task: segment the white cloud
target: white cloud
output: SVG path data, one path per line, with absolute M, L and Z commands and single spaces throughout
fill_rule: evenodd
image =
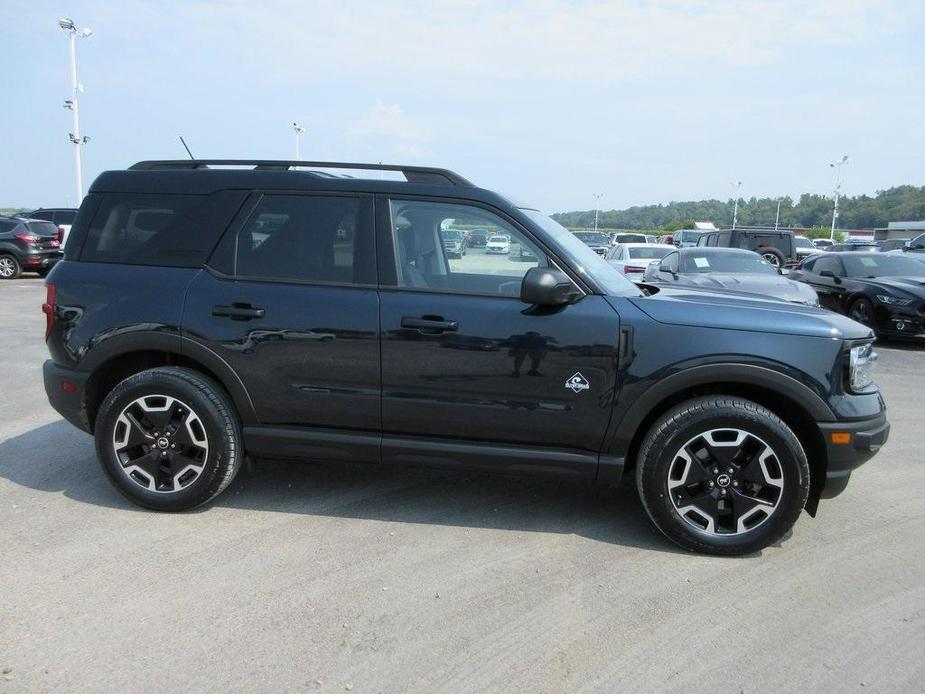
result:
M 413 158 L 423 158 L 431 152 L 424 144 L 432 138 L 427 130 L 409 119 L 400 105 L 384 103 L 381 99 L 377 99 L 370 109 L 353 123 L 349 130 L 351 136 L 383 143 L 387 152 Z

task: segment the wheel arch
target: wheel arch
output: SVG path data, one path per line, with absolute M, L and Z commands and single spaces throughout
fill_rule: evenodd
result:
M 235 406 L 242 425 L 257 423 L 254 407 L 248 392 L 236 374 L 226 362 L 212 352 L 192 340 L 181 338 L 178 343 L 175 338 L 170 345 L 161 344 L 144 347 L 137 345 L 127 345 L 121 350 L 109 350 L 105 357 L 96 359 L 85 387 L 84 404 L 87 419 L 92 431 L 99 408 L 108 393 L 125 378 L 145 370 L 162 366 L 181 366 L 198 371 L 209 377 L 225 389 Z
M 788 376 L 764 367 L 739 364 L 721 364 L 696 367 L 679 372 L 660 381 L 636 399 L 619 424 L 610 448 L 614 454 L 625 456 L 626 471 L 634 468 L 641 443 L 653 423 L 663 414 L 673 407 L 692 398 L 708 395 L 727 395 L 745 398 L 765 407 L 777 415 L 794 431 L 804 448 L 810 465 L 811 485 L 806 510 L 814 516 L 825 479 L 827 464 L 827 451 L 822 433 L 816 423 L 822 421 L 835 421 L 835 415 L 822 398 L 805 385 Z

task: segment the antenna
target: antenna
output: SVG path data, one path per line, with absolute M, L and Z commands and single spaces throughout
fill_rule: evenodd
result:
M 179 138 L 184 147 L 188 154 L 191 160 L 195 160 L 195 158 L 191 152 L 184 139 L 182 135 L 180 135 Z

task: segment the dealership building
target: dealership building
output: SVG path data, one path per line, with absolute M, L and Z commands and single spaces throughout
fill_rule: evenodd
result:
M 925 221 L 902 221 L 898 222 L 889 222 L 887 228 L 878 228 L 874 230 L 874 240 L 902 239 L 911 239 L 921 234 L 925 233 Z

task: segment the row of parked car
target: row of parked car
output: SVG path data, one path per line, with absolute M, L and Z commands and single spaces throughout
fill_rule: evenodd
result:
M 71 208 L 43 208 L 12 217 L 0 216 L 0 279 L 15 279 L 25 272 L 34 272 L 43 278 L 63 256 L 62 248 L 78 210 Z
M 901 250 L 885 251 L 875 247 L 846 250 L 835 248 L 825 252 L 818 249 L 806 255 L 790 268 L 794 256 L 784 256 L 780 249 L 798 248 L 787 241 L 788 231 L 779 235 L 774 246 L 753 245 L 752 249 L 723 246 L 730 238 L 756 241 L 760 235 L 752 232 L 720 231 L 702 235 L 697 245 L 680 248 L 665 244 L 649 243 L 620 243 L 606 251 L 605 260 L 628 277 L 653 286 L 680 286 L 711 291 L 726 291 L 742 296 L 770 298 L 834 310 L 868 326 L 882 337 L 925 337 L 925 236 L 905 244 Z

